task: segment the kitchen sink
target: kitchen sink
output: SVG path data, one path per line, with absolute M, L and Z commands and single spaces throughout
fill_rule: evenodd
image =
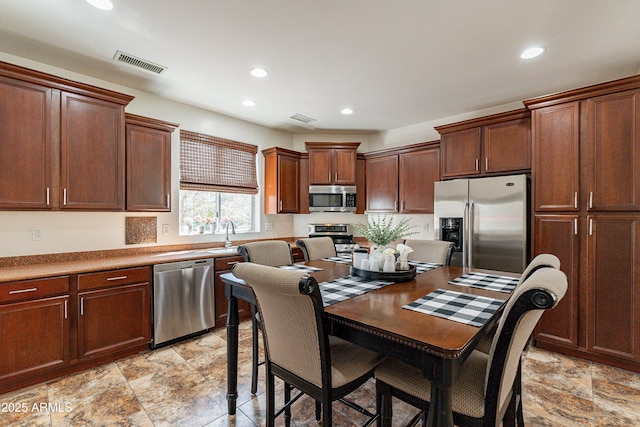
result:
M 201 250 L 200 251 L 204 252 L 208 252 L 214 254 L 237 252 L 237 250 L 238 246 L 234 246 L 230 247 L 220 247 Z

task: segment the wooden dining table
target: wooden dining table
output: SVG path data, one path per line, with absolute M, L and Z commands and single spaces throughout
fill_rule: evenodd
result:
M 329 333 L 420 369 L 425 377 L 431 381 L 431 403 L 427 426 L 453 426 L 452 405 L 452 387 L 459 375 L 461 366 L 480 340 L 488 333 L 499 318 L 502 307 L 480 327 L 469 325 L 408 309 L 402 307 L 438 289 L 449 290 L 475 295 L 507 300 L 510 294 L 478 288 L 449 284 L 451 280 L 472 271 L 519 278 L 518 274 L 499 271 L 472 269 L 454 266 L 444 266 L 416 275 L 415 279 L 390 285 L 325 307 L 324 314 Z M 241 299 L 255 304 L 255 297 L 250 287 L 231 273 L 225 273 L 221 277 L 225 285 L 225 293 L 228 299 L 227 335 L 228 411 L 230 415 L 235 414 L 237 395 L 238 330 L 239 322 L 237 300 Z M 320 283 L 349 276 L 349 265 L 325 260 L 314 260 L 303 264 L 323 270 L 308 273 Z

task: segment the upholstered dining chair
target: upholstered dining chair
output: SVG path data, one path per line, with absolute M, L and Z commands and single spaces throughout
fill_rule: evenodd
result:
M 356 389 L 372 377 L 374 368 L 381 362 L 382 357 L 362 347 L 329 335 L 324 327 L 322 316 L 324 311 L 319 286 L 315 279 L 303 272 L 282 269 L 250 263 L 239 263 L 234 266 L 232 273 L 253 288 L 261 318 L 266 357 L 266 425 L 273 426 L 276 417 L 284 411 L 286 426 L 290 423 L 291 405 L 301 394 L 291 399 L 291 387 L 311 397 L 321 404 L 323 427 L 330 427 L 332 423 L 332 402 L 342 398 Z M 285 406 L 276 414 L 274 400 L 274 379 L 275 375 L 284 381 Z
M 296 246 L 302 250 L 305 261 L 315 260 L 330 257 L 335 257 L 337 254 L 333 240 L 331 237 L 326 236 L 324 237 L 304 238 L 296 241 Z
M 431 240 L 406 239 L 404 242 L 405 245 L 410 247 L 414 250 L 408 256 L 408 261 L 414 261 L 435 263 L 439 263 L 445 265 L 449 265 L 450 263 L 453 250 L 453 243 L 447 241 Z
M 452 387 L 452 407 L 455 426 L 498 426 L 501 422 L 506 426 L 517 425 L 516 415 L 517 405 L 522 405 L 514 389 L 519 371 L 521 355 L 530 335 L 542 314 L 545 310 L 555 307 L 565 294 L 567 287 L 567 280 L 565 274 L 556 268 L 546 267 L 535 271 L 514 290 L 501 316 L 489 354 L 474 350 L 461 366 L 460 375 Z M 395 396 L 420 409 L 428 415 L 431 392 L 431 382 L 425 378 L 419 370 L 394 360 L 389 360 L 382 363 L 375 371 L 377 400 L 382 417 L 383 425 L 389 425 L 391 417 L 391 396 Z
M 277 240 L 251 242 L 238 246 L 237 251 L 243 257 L 244 261 L 269 266 L 277 266 L 293 264 L 293 258 L 291 248 L 288 242 Z M 255 306 L 252 306 L 252 370 L 251 393 L 257 394 L 258 372 L 259 366 L 263 364 L 259 359 L 259 339 L 258 330 L 260 327 L 260 320 Z

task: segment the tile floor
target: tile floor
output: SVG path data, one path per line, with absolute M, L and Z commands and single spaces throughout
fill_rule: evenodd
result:
M 227 415 L 226 390 L 226 334 L 224 329 L 157 350 L 137 355 L 93 369 L 0 396 L 0 426 L 244 426 L 264 426 L 264 383 L 261 379 L 257 396 L 250 395 L 250 323 L 241 324 L 239 364 L 239 395 L 237 415 Z M 523 369 L 524 414 L 527 426 L 640 426 L 640 374 L 530 348 L 525 355 Z M 294 404 L 292 426 L 315 425 L 313 400 L 305 397 Z M 340 403 L 334 403 L 334 424 L 338 426 L 360 425 L 365 421 L 362 415 Z M 350 397 L 373 412 L 375 406 L 374 383 L 370 381 Z M 394 401 L 394 425 L 401 425 L 417 413 L 412 407 Z

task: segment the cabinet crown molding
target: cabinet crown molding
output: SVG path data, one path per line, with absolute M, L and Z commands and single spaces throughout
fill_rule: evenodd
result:
M 357 150 L 357 149 L 361 143 L 359 142 L 305 142 L 305 146 L 307 149 L 332 148 L 352 149 Z
M 476 127 L 484 126 L 512 120 L 522 119 L 526 119 L 530 117 L 530 111 L 526 108 L 521 108 L 523 109 L 514 110 L 476 118 L 444 125 L 433 127 L 441 135 L 448 133 Z

